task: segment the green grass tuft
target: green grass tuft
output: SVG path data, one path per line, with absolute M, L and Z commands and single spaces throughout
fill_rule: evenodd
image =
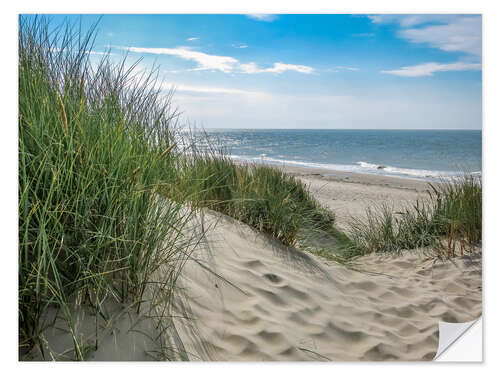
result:
M 475 176 L 464 174 L 463 176 L 452 181 L 444 181 L 438 184 L 429 184 L 428 199 L 419 200 L 413 205 L 397 212 L 387 205 L 375 209 L 369 208 L 365 219 L 353 219 L 349 225 L 348 234 L 349 239 L 348 243 L 343 249 L 344 256 L 348 258 L 376 252 L 399 253 L 405 250 L 420 248 L 431 247 L 441 255 L 447 257 L 462 255 L 467 251 L 471 251 L 482 242 L 482 189 L 481 180 Z
M 221 150 L 216 151 L 212 150 L 205 152 L 196 151 L 182 159 L 182 165 L 177 169 L 180 173 L 174 187 L 163 190 L 166 195 L 180 201 L 188 200 L 197 207 L 205 207 L 224 213 L 276 238 L 287 246 L 298 246 L 305 233 L 312 230 L 333 233 L 334 227 L 334 216 L 332 212 L 322 207 L 309 193 L 306 186 L 298 179 L 278 169 L 267 165 L 251 164 L 237 164 Z

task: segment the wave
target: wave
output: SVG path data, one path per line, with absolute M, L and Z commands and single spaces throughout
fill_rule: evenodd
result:
M 257 157 L 244 156 L 236 155 L 230 155 L 233 159 L 245 161 L 250 162 L 260 162 L 274 164 L 283 164 L 288 165 L 299 166 L 309 168 L 318 168 L 335 170 L 346 171 L 352 171 L 352 166 L 346 165 L 327 164 L 298 161 L 292 160 L 282 159 L 278 159 L 270 157 L 264 156 L 267 154 L 262 154 Z
M 383 171 L 394 174 L 411 176 L 423 178 L 440 178 L 455 177 L 461 174 L 458 172 L 442 171 L 422 170 L 418 169 L 402 168 L 390 166 L 380 165 L 360 161 L 356 163 L 363 168 L 373 170 L 381 171 L 382 174 Z
M 363 173 L 383 175 L 410 178 L 436 181 L 443 179 L 452 179 L 457 177 L 463 175 L 463 172 L 455 171 L 441 171 L 417 169 L 403 168 L 386 165 L 382 165 L 361 161 L 356 162 L 354 165 L 342 164 L 337 164 L 317 163 L 274 158 L 265 156 L 267 155 L 263 153 L 260 157 L 255 157 L 236 155 L 230 155 L 233 159 L 251 162 L 258 162 L 274 164 L 280 164 L 310 168 L 318 168 L 336 171 Z M 481 177 L 481 171 L 475 171 L 470 174 Z
M 463 172 L 451 171 L 444 171 L 422 170 L 418 169 L 402 168 L 391 166 L 379 165 L 361 161 L 357 162 L 360 167 L 368 169 L 373 170 L 381 171 L 383 173 L 384 171 L 392 174 L 410 176 L 419 178 L 448 179 L 457 177 L 463 175 Z M 471 175 L 479 177 L 482 175 L 481 171 L 470 172 Z

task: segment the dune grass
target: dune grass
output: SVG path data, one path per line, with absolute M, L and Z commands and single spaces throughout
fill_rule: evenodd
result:
M 190 155 L 182 159 L 178 169 L 179 174 L 176 185 L 176 194 L 172 195 L 172 190 L 166 193 L 180 201 L 189 201 L 198 207 L 205 207 L 228 215 L 276 238 L 287 246 L 298 246 L 305 233 L 313 230 L 331 234 L 334 227 L 334 214 L 320 205 L 310 194 L 306 186 L 298 179 L 276 168 L 261 164 L 236 164 L 224 150 L 211 147 L 209 150 L 199 151 L 194 148 Z
M 396 212 L 390 207 L 386 205 L 373 209 L 368 209 L 366 219 L 352 219 L 347 232 L 349 239 L 347 246 L 343 246 L 343 255 L 348 258 L 376 252 L 395 253 L 400 253 L 405 250 L 430 247 L 441 257 L 450 258 L 472 250 L 482 242 L 482 185 L 480 179 L 471 175 L 465 174 L 452 181 L 443 181 L 438 184 L 429 184 L 428 199 L 422 199 L 402 210 Z
M 103 313 L 102 304 L 111 299 L 119 303 L 137 303 L 137 311 L 152 284 L 151 277 L 161 266 L 164 270 L 162 278 L 153 283 L 160 286 L 165 296 L 171 295 L 190 241 L 179 234 L 190 216 L 181 210 L 181 204 L 158 198 L 157 192 L 173 167 L 173 156 L 169 153 L 175 119 L 168 97 L 161 96 L 153 75 L 136 76 L 122 64 L 110 63 L 108 55 L 97 61 L 90 60 L 94 29 L 84 36 L 69 24 L 52 30 L 45 18 L 27 19 L 21 16 L 19 23 L 19 329 L 19 349 L 24 352 L 36 347 L 43 352 L 41 319 L 51 308 L 61 312 L 73 337 L 75 359 L 83 359 L 83 346 L 74 330 L 70 305 L 86 306 L 95 311 L 96 316 Z

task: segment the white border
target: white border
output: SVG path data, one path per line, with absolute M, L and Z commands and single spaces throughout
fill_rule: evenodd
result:
M 391 0 L 335 2 L 331 1 L 259 0 L 238 3 L 228 0 L 184 1 L 107 1 L 87 0 L 83 2 L 26 0 L 21 2 L 3 2 L 0 22 L 2 43 L 2 90 L 0 90 L 2 114 L 0 145 L 2 170 L 1 225 L 2 240 L 0 249 L 3 253 L 1 278 L 3 308 L 1 312 L 3 326 L 1 344 L 3 372 L 66 374 L 70 371 L 74 374 L 105 371 L 124 374 L 139 371 L 181 373 L 215 372 L 219 375 L 228 374 L 234 375 L 235 370 L 240 374 L 267 373 L 285 371 L 289 374 L 300 374 L 310 369 L 317 373 L 330 374 L 334 371 L 354 371 L 389 374 L 419 374 L 423 371 L 440 373 L 452 370 L 454 375 L 474 373 L 492 367 L 498 356 L 495 333 L 500 332 L 499 321 L 499 300 L 495 294 L 495 286 L 499 285 L 499 273 L 496 268 L 500 265 L 497 233 L 500 220 L 499 213 L 499 159 L 500 123 L 499 118 L 500 98 L 498 94 L 500 63 L 497 38 L 500 33 L 500 15 L 495 1 L 473 1 L 433 0 L 403 1 Z M 321 364 L 282 363 L 276 364 L 263 363 L 243 364 L 207 363 L 200 364 L 166 363 L 135 364 L 131 363 L 39 364 L 21 364 L 17 362 L 17 129 L 17 13 L 269 13 L 273 12 L 284 13 L 483 13 L 483 148 L 484 202 L 484 284 L 488 285 L 483 303 L 486 328 L 484 351 L 485 365 L 453 364 L 386 364 L 361 363 Z

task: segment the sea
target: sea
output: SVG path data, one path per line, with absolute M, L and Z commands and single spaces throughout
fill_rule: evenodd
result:
M 432 181 L 436 180 L 453 178 L 466 172 L 481 176 L 482 168 L 482 130 L 297 130 L 285 129 L 281 130 L 269 129 L 210 129 L 205 131 L 211 140 L 223 146 L 235 160 L 323 169 L 334 171 L 341 171 L 392 176 Z

